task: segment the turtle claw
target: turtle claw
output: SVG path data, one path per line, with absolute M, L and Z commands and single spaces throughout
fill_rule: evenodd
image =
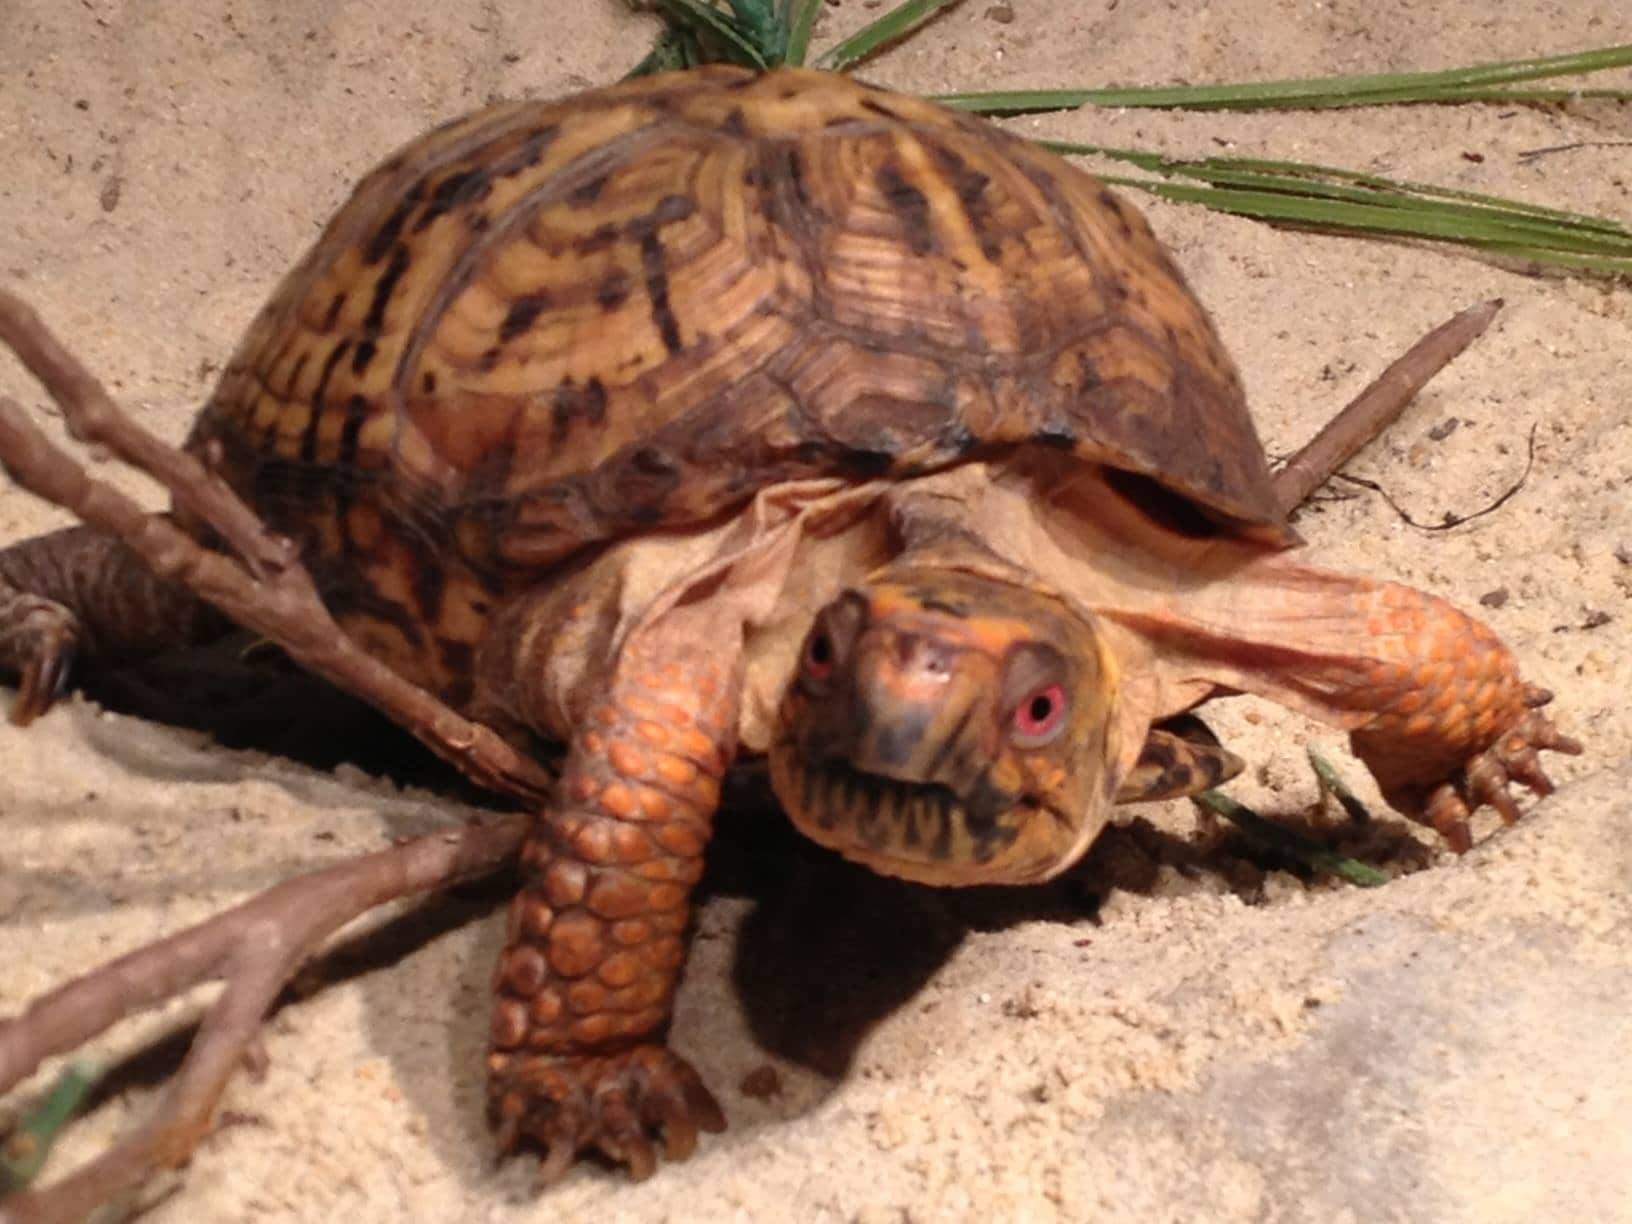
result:
M 699 1131 L 720 1132 L 726 1123 L 718 1103 L 689 1064 L 662 1046 L 644 1045 L 610 1055 L 546 1056 L 498 1056 L 490 1085 L 490 1101 L 501 1156 L 511 1153 L 525 1138 L 545 1150 L 535 1179 L 540 1189 L 564 1178 L 579 1154 L 593 1150 L 624 1166 L 635 1181 L 649 1178 L 658 1167 L 658 1139 L 664 1158 L 682 1160 L 695 1150 Z
M 9 720 L 16 726 L 26 726 L 50 709 L 65 691 L 80 639 L 79 621 L 69 609 L 53 601 L 23 595 L 6 608 L 0 620 L 0 668 L 8 665 L 18 673 L 18 691 L 9 713 Z
M 1539 709 L 1552 699 L 1549 692 L 1532 686 L 1526 690 L 1525 704 L 1530 710 L 1492 745 L 1469 760 L 1458 780 L 1442 784 L 1430 794 L 1423 815 L 1457 853 L 1465 853 L 1473 844 L 1467 821 L 1472 812 L 1485 805 L 1493 806 L 1506 824 L 1517 822 L 1522 812 L 1510 788 L 1515 783 L 1542 797 L 1556 789 L 1538 755 L 1540 749 L 1578 756 L 1584 749 L 1576 739 L 1562 735 Z

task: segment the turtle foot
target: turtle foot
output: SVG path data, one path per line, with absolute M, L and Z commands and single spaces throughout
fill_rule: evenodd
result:
M 0 668 L 17 674 L 18 693 L 9 713 L 11 723 L 24 727 L 51 708 L 64 690 L 80 638 L 80 622 L 67 607 L 50 600 L 21 593 L 8 601 L 0 602 Z
M 648 1044 L 606 1055 L 535 1055 L 496 1053 L 490 1056 L 489 1111 L 495 1123 L 501 1157 L 528 1139 L 546 1151 L 538 1173 L 540 1187 L 559 1181 L 581 1152 L 594 1150 L 626 1168 L 636 1181 L 649 1177 L 657 1167 L 656 1139 L 667 1160 L 685 1160 L 696 1147 L 699 1131 L 718 1133 L 727 1125 L 720 1106 L 689 1063 L 663 1046 Z
M 1457 779 L 1441 784 L 1430 793 L 1423 808 L 1424 817 L 1458 854 L 1466 851 L 1473 844 L 1467 818 L 1484 804 L 1495 808 L 1505 823 L 1514 823 L 1522 812 L 1510 788 L 1515 782 L 1543 797 L 1555 788 L 1538 757 L 1541 750 L 1577 755 L 1583 751 L 1580 742 L 1561 734 L 1540 709 L 1551 700 L 1551 693 L 1530 685 L 1525 694 L 1526 712 L 1489 747 L 1470 758 Z

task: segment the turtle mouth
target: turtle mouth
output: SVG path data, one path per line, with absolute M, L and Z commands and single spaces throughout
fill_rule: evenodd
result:
M 943 783 L 906 781 L 859 769 L 844 759 L 809 762 L 794 752 L 772 754 L 773 783 L 793 823 L 810 839 L 881 873 L 935 884 L 993 882 L 1004 873 L 997 863 L 1018 838 L 1021 827 L 1036 813 L 1036 805 L 1018 797 L 973 804 Z
M 800 797 L 804 817 L 826 832 L 850 829 L 867 849 L 879 850 L 894 842 L 909 850 L 921 850 L 931 858 L 944 859 L 951 855 L 955 827 L 968 823 L 969 813 L 952 790 L 945 784 L 906 782 L 858 769 L 844 761 L 826 761 L 803 770 Z

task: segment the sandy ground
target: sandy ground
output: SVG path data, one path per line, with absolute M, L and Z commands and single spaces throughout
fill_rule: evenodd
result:
M 1554 764 L 1560 792 L 1461 861 L 1416 851 L 1392 820 L 1371 840 L 1374 859 L 1428 866 L 1376 892 L 1304 883 L 1221 848 L 1193 855 L 1189 808 L 1149 809 L 1061 886 L 1024 893 L 937 893 L 878 880 L 801 849 L 770 820 L 728 822 L 673 1034 L 723 1099 L 732 1129 L 638 1187 L 591 1166 L 536 1201 L 518 1164 L 495 1172 L 480 1110 L 487 981 L 500 933 L 496 891 L 471 893 L 355 952 L 268 1027 L 266 1075 L 229 1088 L 226 1121 L 150 1219 L 792 1220 L 1632 1220 L 1632 850 L 1628 839 L 1632 588 L 1632 301 L 1625 288 L 1530 277 L 1454 252 L 1289 233 L 1177 206 L 1148 207 L 1241 362 L 1267 446 L 1285 454 L 1422 331 L 1478 298 L 1507 300 L 1495 327 L 1355 464 L 1424 521 L 1480 507 L 1517 477 L 1534 427 L 1537 461 L 1525 489 L 1497 513 L 1449 532 L 1419 532 L 1369 493 L 1318 504 L 1298 524 L 1324 562 L 1410 582 L 1480 611 L 1509 641 L 1589 753 Z M 29 298 L 148 423 L 177 439 L 250 313 L 360 173 L 406 137 L 494 97 L 556 94 L 612 79 L 637 58 L 652 26 L 617 3 L 153 0 L 3 0 L 0 20 L 0 282 Z M 239 750 L 74 699 L 25 733 L 0 728 L 0 1012 L 105 958 L 200 919 L 255 890 L 437 822 L 436 796 Z M 1011 24 L 974 0 L 866 72 L 903 89 L 1184 81 L 1434 67 L 1632 41 L 1624 0 L 1411 3 L 1407 0 L 1220 0 L 1192 5 L 1014 0 Z M 1083 140 L 1325 161 L 1632 219 L 1630 150 L 1631 111 L 1473 107 L 1245 117 L 1085 111 L 1011 125 Z M 1338 738 L 1244 700 L 1212 720 L 1253 767 L 1232 789 L 1270 814 L 1301 819 L 1317 800 L 1303 745 L 1344 757 Z M 57 1171 L 82 1158 L 149 1106 L 158 1059 L 142 1064 L 64 1146 Z M 0 488 L 0 539 L 17 539 L 58 521 L 27 497 Z M 863 22 L 878 0 L 843 0 L 826 10 L 817 43 Z M 173 1012 L 121 1028 L 103 1053 L 137 1050 L 177 1021 Z M 0 387 L 45 410 L 40 393 L 4 361 Z

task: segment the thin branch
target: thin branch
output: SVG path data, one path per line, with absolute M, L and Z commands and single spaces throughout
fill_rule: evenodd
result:
M 273 640 L 308 671 L 368 701 L 480 785 L 525 802 L 537 802 L 550 791 L 550 774 L 486 727 L 467 719 L 368 654 L 337 627 L 290 542 L 272 535 L 232 490 L 194 457 L 160 442 L 122 411 L 88 372 L 59 344 L 36 314 L 16 298 L 0 291 L 0 335 L 52 394 L 75 438 L 102 447 L 157 480 L 182 505 L 222 534 L 242 563 L 204 547 L 164 517 L 148 514 L 115 487 L 95 480 L 42 433 L 17 402 L 0 396 L 0 464 L 26 489 L 124 541 L 160 575 L 179 582 L 239 624 Z
M 182 1165 L 208 1130 L 214 1109 L 231 1074 L 241 1065 L 257 1031 L 287 981 L 322 942 L 346 924 L 389 901 L 448 886 L 492 872 L 518 851 L 529 818 L 513 814 L 426 836 L 282 883 L 214 918 L 113 961 L 34 1001 L 22 1015 L 0 1025 L 0 1093 L 34 1072 L 45 1058 L 77 1048 L 128 1016 L 166 1001 L 202 982 L 220 979 L 228 984 L 208 1010 L 187 1055 L 153 1116 L 107 1151 L 55 1185 L 4 1199 L 0 1221 L 32 1224 L 79 1219 L 114 1196 L 139 1186 L 157 1167 Z
M 1398 418 L 1420 389 L 1485 330 L 1503 305 L 1499 298 L 1467 308 L 1423 337 L 1338 413 L 1274 475 L 1275 492 L 1284 511 L 1290 513 L 1337 473 L 1340 468 Z

